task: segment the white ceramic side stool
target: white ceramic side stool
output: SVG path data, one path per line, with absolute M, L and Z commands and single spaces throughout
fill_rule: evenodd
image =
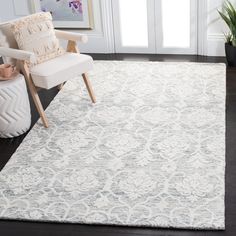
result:
M 10 80 L 0 81 L 0 138 L 10 138 L 18 136 L 26 132 L 29 128 L 31 124 L 31 113 L 29 101 L 28 94 L 24 77 L 20 73 L 14 74 Z

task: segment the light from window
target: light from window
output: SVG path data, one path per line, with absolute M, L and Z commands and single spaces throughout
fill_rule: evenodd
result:
M 147 11 L 147 0 L 119 0 L 119 7 L 121 38 L 121 42 L 122 46 L 127 47 L 148 47 L 148 32 Z
M 179 1 L 175 0 L 162 0 L 162 9 L 163 43 L 163 47 L 178 48 L 189 48 L 190 46 L 190 21 L 191 23 L 190 14 L 190 1 L 192 0 L 183 0 Z

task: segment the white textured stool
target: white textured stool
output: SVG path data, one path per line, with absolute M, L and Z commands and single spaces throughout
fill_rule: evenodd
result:
M 6 81 L 0 81 L 0 138 L 9 138 L 21 135 L 28 130 L 31 124 L 31 114 L 29 101 L 28 94 L 24 77 L 20 73 L 13 75 L 15 77 Z

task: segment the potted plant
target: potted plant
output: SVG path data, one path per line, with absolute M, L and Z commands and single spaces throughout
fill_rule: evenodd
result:
M 229 0 L 226 0 L 223 6 L 222 12 L 218 10 L 218 11 L 221 17 L 225 22 L 229 28 L 229 33 L 225 34 L 226 41 L 225 45 L 225 49 L 227 61 L 229 66 L 236 66 L 236 10 L 235 8 Z

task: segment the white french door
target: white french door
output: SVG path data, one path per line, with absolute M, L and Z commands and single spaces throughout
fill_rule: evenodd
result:
M 197 15 L 198 9 L 197 0 L 112 0 L 114 33 L 115 41 L 115 52 L 120 53 L 135 53 L 180 54 L 197 54 Z
M 156 52 L 162 54 L 160 53 L 169 54 L 197 54 L 197 15 L 198 9 L 197 0 L 154 0 L 156 5 L 155 4 L 156 20 Z
M 154 21 L 155 17 L 155 13 L 153 10 L 155 5 L 153 0 L 112 0 L 113 14 L 114 33 L 115 39 L 115 51 L 121 53 L 153 53 L 155 50 L 155 32 L 153 29 L 153 25 L 149 23 Z

